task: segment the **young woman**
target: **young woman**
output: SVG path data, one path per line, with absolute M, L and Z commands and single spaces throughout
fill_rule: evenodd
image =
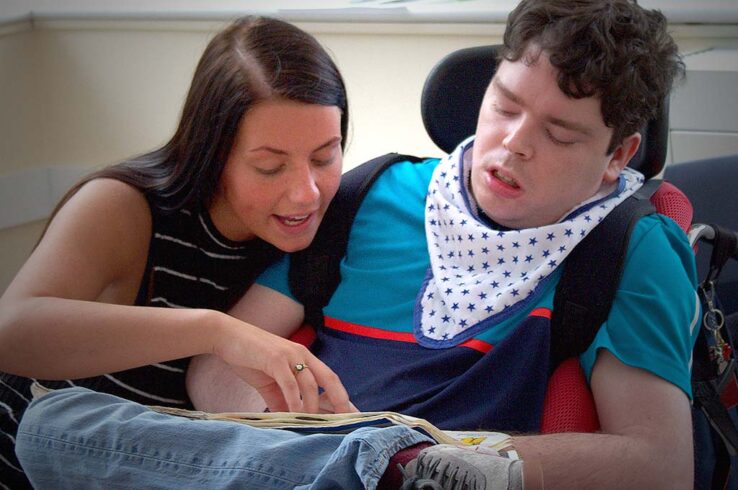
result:
M 50 387 L 84 386 L 144 403 L 191 408 L 185 387 L 185 372 L 190 356 L 213 352 L 258 389 L 273 410 L 318 411 L 318 386 L 322 386 L 336 411 L 350 410 L 347 394 L 335 375 L 305 348 L 225 314 L 262 270 L 286 252 L 302 249 L 309 244 L 339 184 L 348 119 L 347 98 L 343 81 L 333 61 L 312 36 L 287 23 L 269 18 L 247 17 L 237 21 L 213 38 L 199 61 L 176 133 L 162 148 L 92 174 L 70 190 L 58 206 L 40 242 L 0 300 L 0 464 L 0 488 L 27 485 L 13 451 L 18 422 L 30 399 L 33 378 Z

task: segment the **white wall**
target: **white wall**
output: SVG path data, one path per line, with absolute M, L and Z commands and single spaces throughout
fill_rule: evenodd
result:
M 41 231 L 40 223 L 67 186 L 87 171 L 156 147 L 165 141 L 174 130 L 194 67 L 210 36 L 225 24 L 221 21 L 139 21 L 49 20 L 17 23 L 0 32 L 0 244 L 0 291 L 7 286 Z M 300 25 L 315 34 L 335 58 L 346 80 L 351 112 L 351 125 L 345 162 L 348 168 L 387 151 L 400 151 L 425 155 L 441 154 L 424 133 L 420 119 L 420 94 L 425 75 L 444 54 L 459 47 L 499 42 L 499 26 L 479 26 L 463 29 L 446 25 L 426 34 L 426 28 L 399 25 L 369 26 L 308 23 Z
M 196 62 L 210 36 L 224 25 L 224 19 L 198 20 L 79 18 L 72 16 L 46 17 L 0 24 L 0 291 L 4 290 L 40 233 L 44 217 L 63 190 L 85 171 L 117 161 L 161 144 L 172 134 Z M 498 23 L 431 24 L 425 23 L 335 23 L 302 22 L 298 25 L 315 34 L 333 54 L 347 81 L 352 123 L 346 162 L 348 168 L 388 150 L 431 156 L 441 154 L 425 135 L 420 118 L 420 93 L 425 76 L 443 55 L 461 47 L 500 42 L 502 25 Z M 712 46 L 738 47 L 738 25 L 675 26 L 675 35 L 686 50 L 700 50 Z

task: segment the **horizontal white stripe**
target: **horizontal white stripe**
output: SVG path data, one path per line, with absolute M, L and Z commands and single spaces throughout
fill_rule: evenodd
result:
M 166 298 L 162 297 L 157 297 L 150 300 L 150 303 L 162 303 L 172 308 L 186 308 L 186 307 L 169 302 Z
M 169 241 L 186 247 L 196 249 L 209 257 L 227 260 L 244 260 L 247 258 L 245 256 L 237 255 L 230 255 L 220 254 L 208 251 L 189 242 L 171 236 L 158 233 L 155 233 L 155 238 L 166 241 Z
M 9 467 L 17 471 L 22 473 L 23 471 L 19 468 L 12 464 L 0 454 L 0 462 L 2 462 L 4 463 Z M 4 488 L 9 488 L 7 487 L 6 487 L 3 485 Z M 2 484 L 1 482 L 0 485 Z
M 162 272 L 176 276 L 185 279 L 193 281 L 198 281 L 212 286 L 219 290 L 224 291 L 229 289 L 227 287 L 221 286 L 212 281 L 208 279 L 202 278 L 198 278 L 194 276 L 176 271 L 160 266 L 154 267 L 154 271 L 158 272 Z
M 173 399 L 162 397 L 149 393 L 143 391 L 126 384 L 111 375 L 106 374 L 103 376 L 119 386 L 124 388 L 133 393 L 161 402 L 169 403 L 174 404 L 186 404 L 185 400 Z
M 198 218 L 203 228 L 210 238 L 216 243 L 224 248 L 232 250 L 238 250 L 244 248 L 241 246 L 237 247 L 229 246 L 220 241 L 217 237 L 214 236 L 203 219 L 202 215 L 198 215 Z
M 185 241 L 168 235 L 164 235 L 160 233 L 155 233 L 154 236 L 155 238 L 159 239 L 173 242 L 186 247 L 193 248 L 197 248 L 194 244 Z
M 212 252 L 210 252 L 201 248 L 198 249 L 206 255 L 212 258 L 227 260 L 245 260 L 249 257 L 244 256 L 236 255 L 238 256 L 230 255 L 219 254 Z
M 222 291 L 228 290 L 228 288 L 223 286 L 221 286 L 212 281 L 208 279 L 203 278 L 199 278 L 199 281 L 203 283 L 208 284 Z
M 155 266 L 153 270 L 156 272 L 162 272 L 166 273 L 185 279 L 193 281 L 199 280 L 194 276 L 175 271 L 170 269 L 159 266 Z
M 159 363 L 155 363 L 150 365 L 164 370 L 165 370 L 178 373 L 184 373 L 184 369 L 179 368 Z
M 11 420 L 18 424 L 18 420 L 14 417 L 13 412 L 13 411 L 10 406 L 2 402 L 0 402 L 0 408 L 3 408 L 7 412 L 10 417 Z
M 10 434 L 6 432 L 2 431 L 0 431 L 0 434 L 6 437 L 14 444 L 16 443 L 16 439 Z M 17 422 L 16 423 L 17 425 Z
M 21 398 L 27 403 L 30 403 L 30 400 L 29 400 L 22 394 L 10 386 L 1 379 L 0 378 L 0 382 L 10 390 L 16 394 Z

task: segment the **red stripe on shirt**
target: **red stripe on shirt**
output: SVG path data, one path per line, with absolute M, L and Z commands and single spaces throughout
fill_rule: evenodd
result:
M 363 326 L 326 316 L 324 321 L 326 326 L 336 330 L 360 336 L 379 339 L 399 341 L 403 342 L 418 343 L 412 333 L 405 333 L 389 331 L 371 327 Z
M 364 337 L 386 340 L 398 341 L 417 344 L 417 340 L 412 333 L 396 332 L 360 325 L 348 322 L 331 317 L 326 316 L 324 320 L 325 326 L 339 331 Z M 493 344 L 477 339 L 470 339 L 458 345 L 461 347 L 467 347 L 482 353 L 487 353 L 493 348 Z M 546 308 L 535 308 L 528 316 L 541 317 L 551 319 L 551 310 Z
M 541 307 L 533 310 L 529 315 L 530 316 L 542 317 L 550 320 L 552 316 L 552 312 L 550 309 Z
M 482 353 L 486 353 L 490 351 L 493 347 L 493 345 L 489 343 L 476 339 L 470 339 L 462 343 L 458 346 L 470 348 L 477 351 Z

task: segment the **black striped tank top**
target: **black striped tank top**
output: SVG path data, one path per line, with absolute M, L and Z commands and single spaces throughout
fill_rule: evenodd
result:
M 203 308 L 226 311 L 236 302 L 264 269 L 282 256 L 282 252 L 258 238 L 243 242 L 233 242 L 217 231 L 207 212 L 200 210 L 181 210 L 171 214 L 153 213 L 153 222 L 148 261 L 135 304 L 171 308 Z M 44 385 L 55 389 L 72 386 L 81 386 L 115 395 L 145 404 L 192 408 L 185 386 L 185 373 L 190 358 L 184 358 L 89 378 L 61 381 L 38 380 Z M 30 386 L 33 380 L 0 372 L 0 483 L 0 487 L 21 488 L 24 479 L 14 454 L 14 438 L 20 418 L 31 399 Z

